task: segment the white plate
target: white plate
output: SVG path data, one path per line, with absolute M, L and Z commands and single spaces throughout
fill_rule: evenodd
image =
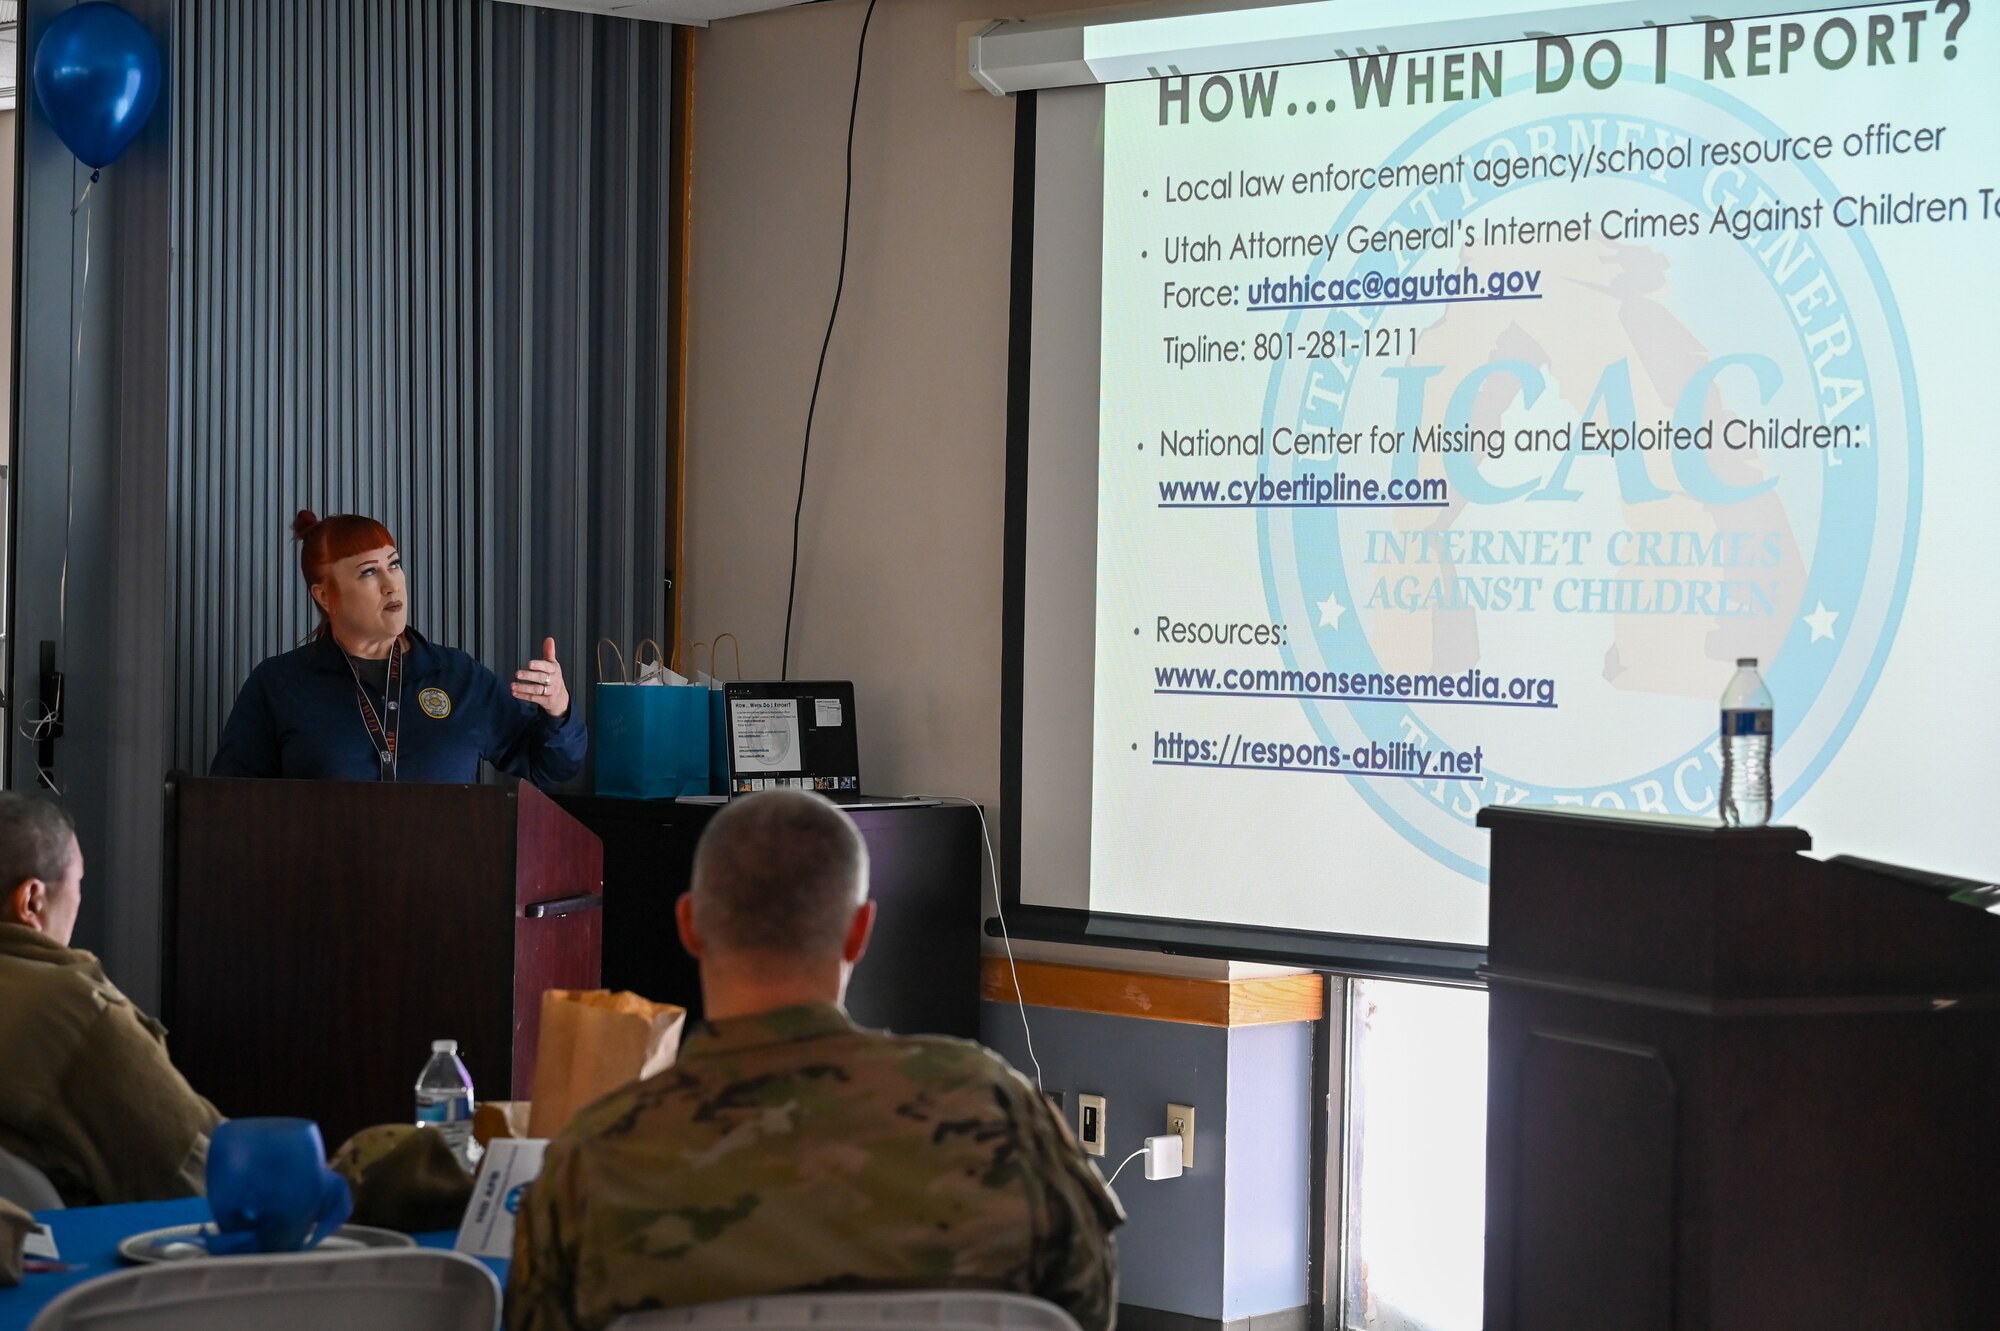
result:
M 131 1236 L 118 1244 L 117 1253 L 122 1260 L 133 1263 L 155 1263 L 208 1258 L 213 1255 L 196 1239 L 213 1227 L 206 1224 L 188 1224 L 161 1228 Z M 324 1240 L 312 1251 L 333 1252 L 416 1247 L 416 1240 L 405 1234 L 387 1229 L 349 1224 Z

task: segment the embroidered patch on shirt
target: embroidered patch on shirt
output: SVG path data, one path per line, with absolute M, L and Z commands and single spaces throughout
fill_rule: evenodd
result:
M 452 706 L 449 696 L 441 689 L 433 687 L 423 689 L 418 696 L 419 705 L 424 713 L 434 719 L 443 720 L 451 714 Z

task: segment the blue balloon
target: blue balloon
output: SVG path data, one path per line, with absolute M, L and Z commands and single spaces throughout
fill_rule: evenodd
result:
M 162 78 L 160 53 L 148 31 L 132 14 L 114 4 L 93 0 L 66 10 L 50 23 L 37 49 L 33 69 L 34 87 L 51 125 L 77 158 L 96 169 L 118 159 L 145 125 L 157 102 Z

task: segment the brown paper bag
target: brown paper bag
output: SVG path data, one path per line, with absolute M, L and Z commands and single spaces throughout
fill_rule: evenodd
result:
M 526 1138 L 530 1136 L 529 1126 L 531 1101 L 503 1101 L 485 1100 L 476 1105 L 473 1121 L 473 1138 L 483 1148 L 493 1140 L 507 1138 Z
M 651 1076 L 673 1065 L 686 1017 L 685 1008 L 655 1003 L 629 992 L 551 990 L 544 992 L 529 1131 L 530 1138 L 553 1138 L 580 1107 L 632 1081 Z

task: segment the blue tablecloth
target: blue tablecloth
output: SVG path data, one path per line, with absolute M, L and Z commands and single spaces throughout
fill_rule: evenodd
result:
M 38 1212 L 36 1218 L 53 1232 L 62 1262 L 81 1268 L 67 1273 L 27 1274 L 18 1288 L 0 1290 L 0 1331 L 25 1331 L 39 1311 L 63 1291 L 86 1280 L 120 1268 L 116 1253 L 118 1243 L 134 1234 L 169 1226 L 207 1222 L 212 1218 L 204 1199 L 178 1200 Z M 453 1231 L 443 1231 L 414 1236 L 422 1247 L 449 1249 L 457 1236 Z M 484 1259 L 505 1285 L 508 1264 L 503 1260 Z

